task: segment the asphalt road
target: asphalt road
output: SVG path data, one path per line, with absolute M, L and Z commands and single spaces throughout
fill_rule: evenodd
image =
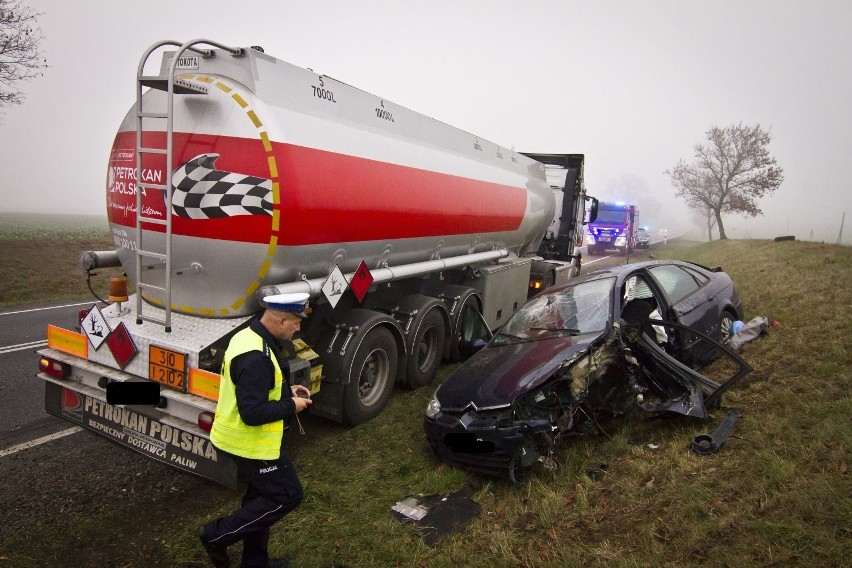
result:
M 68 423 L 48 415 L 44 410 L 44 382 L 35 378 L 38 368 L 38 358 L 35 351 L 46 345 L 46 331 L 48 322 L 68 328 L 72 327 L 80 309 L 92 305 L 92 301 L 80 302 L 67 302 L 6 309 L 0 313 L 0 398 L 2 409 L 0 413 L 0 450 L 71 427 Z

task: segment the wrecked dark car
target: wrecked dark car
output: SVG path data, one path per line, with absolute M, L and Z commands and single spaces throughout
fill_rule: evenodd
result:
M 460 366 L 438 387 L 427 407 L 424 429 L 430 448 L 439 460 L 482 474 L 501 476 L 517 481 L 524 469 L 538 463 L 553 467 L 557 442 L 566 435 L 595 432 L 596 416 L 616 416 L 637 409 L 650 413 L 672 412 L 706 419 L 707 409 L 719 404 L 721 395 L 752 369 L 722 342 L 734 321 L 742 319 L 743 308 L 730 277 L 723 271 L 681 261 L 652 261 L 612 267 L 572 279 L 570 283 L 543 291 L 515 313 L 489 342 Z

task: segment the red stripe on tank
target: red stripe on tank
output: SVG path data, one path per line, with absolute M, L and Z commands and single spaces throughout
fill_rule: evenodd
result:
M 220 157 L 215 164 L 216 169 L 271 179 L 280 186 L 278 245 L 304 245 L 511 231 L 519 227 L 524 215 L 527 200 L 526 189 L 288 144 L 274 143 L 272 152 L 279 175 L 273 179 L 269 167 L 269 155 L 259 140 L 175 133 L 173 169 L 202 153 L 219 153 Z M 111 222 L 130 227 L 135 227 L 135 196 L 129 188 L 134 182 L 125 168 L 135 167 L 135 132 L 121 132 L 115 139 L 108 178 L 107 199 L 108 214 Z M 187 219 L 173 216 L 173 234 L 241 242 L 268 243 L 272 234 L 272 217 L 246 215 L 220 219 Z M 149 191 L 143 199 L 143 208 L 150 214 L 155 211 L 164 217 L 165 211 L 161 192 Z M 165 171 L 165 156 L 145 154 L 142 168 L 152 172 Z M 163 144 L 163 133 L 148 133 L 143 141 L 143 146 L 152 147 Z M 153 230 L 163 231 L 160 225 L 145 226 Z M 121 151 L 134 153 L 130 159 Z
M 527 202 L 526 189 L 482 181 L 298 146 L 281 144 L 277 148 L 282 184 L 281 208 L 282 212 L 281 243 L 293 245 L 376 240 L 508 231 L 516 230 L 522 221 Z

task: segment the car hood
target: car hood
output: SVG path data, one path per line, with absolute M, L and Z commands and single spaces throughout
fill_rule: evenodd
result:
M 488 345 L 460 366 L 447 378 L 438 391 L 438 399 L 443 409 L 462 411 L 472 404 L 479 409 L 507 406 L 517 397 L 542 384 L 567 360 L 574 359 L 589 348 L 593 342 L 604 335 L 604 331 L 569 337 L 559 337 L 498 346 Z

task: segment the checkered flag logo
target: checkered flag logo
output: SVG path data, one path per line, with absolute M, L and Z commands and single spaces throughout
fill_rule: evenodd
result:
M 272 199 L 271 180 L 263 178 L 215 169 L 214 164 L 220 155 L 215 153 L 197 155 L 175 171 L 172 177 L 173 188 L 172 213 L 177 216 L 192 219 L 204 219 L 221 218 L 242 215 L 272 215 L 273 206 Z

